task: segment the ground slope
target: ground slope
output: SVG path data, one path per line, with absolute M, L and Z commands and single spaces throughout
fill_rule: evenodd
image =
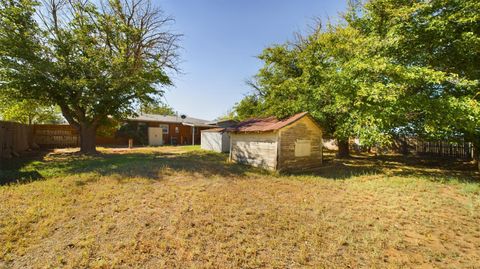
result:
M 85 157 L 66 151 L 47 154 L 41 158 L 3 164 L 2 181 L 29 177 L 29 181 L 5 184 L 0 189 L 0 268 L 51 268 L 58 267 L 127 268 L 132 267 L 155 268 L 227 268 L 231 267 L 254 268 L 262 267 L 275 268 L 411 267 L 416 266 L 448 268 L 476 268 L 480 263 L 480 184 L 474 179 L 479 176 L 458 163 L 426 162 L 422 159 L 393 157 L 375 158 L 358 157 L 353 159 L 330 161 L 314 175 L 277 175 L 226 162 L 226 156 L 197 150 L 190 147 L 165 147 L 134 150 L 104 149 L 98 157 Z

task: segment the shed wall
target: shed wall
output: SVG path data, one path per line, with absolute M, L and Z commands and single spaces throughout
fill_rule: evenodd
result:
M 252 133 L 238 134 L 232 133 L 230 134 L 231 146 L 231 160 L 240 163 L 248 164 L 256 167 L 260 167 L 271 170 L 275 170 L 277 159 L 277 134 L 272 132 L 270 133 Z
M 210 132 L 206 131 L 201 133 L 201 148 L 207 150 L 209 150 L 217 152 L 229 152 L 230 148 L 230 141 L 228 133 L 224 132 Z
M 230 135 L 228 133 L 224 132 L 223 134 L 222 132 L 222 152 L 230 152 Z
M 283 171 L 296 171 L 307 170 L 319 167 L 322 163 L 322 131 L 309 117 L 305 117 L 290 125 L 280 130 L 279 137 L 279 152 L 278 165 L 277 169 Z M 300 143 L 301 142 L 310 141 L 310 156 L 301 156 L 295 155 L 295 146 L 296 142 Z
M 209 150 L 217 152 L 221 152 L 222 150 L 222 133 L 218 132 L 202 132 L 201 135 L 201 148 L 207 150 Z

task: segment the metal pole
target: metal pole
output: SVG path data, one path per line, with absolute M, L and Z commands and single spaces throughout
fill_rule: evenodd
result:
M 192 126 L 192 145 L 195 145 L 195 140 L 194 142 L 195 136 L 195 126 Z

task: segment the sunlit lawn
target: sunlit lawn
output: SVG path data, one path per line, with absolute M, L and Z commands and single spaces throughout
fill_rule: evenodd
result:
M 0 194 L 0 267 L 11 268 L 116 268 L 120 267 L 149 268 L 228 268 L 235 267 L 250 268 L 267 267 L 282 268 L 409 267 L 478 268 L 480 263 L 480 175 L 472 171 L 473 167 L 467 163 L 392 156 L 377 158 L 362 156 L 344 160 L 328 160 L 321 169 L 310 174 L 296 175 L 280 175 L 226 162 L 227 155 L 206 152 L 194 147 L 162 147 L 135 149 L 101 149 L 99 156 L 87 157 L 65 150 L 38 157 L 2 162 Z

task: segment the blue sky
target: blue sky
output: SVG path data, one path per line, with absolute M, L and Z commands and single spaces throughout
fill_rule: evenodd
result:
M 261 62 L 255 58 L 265 48 L 270 45 L 282 43 L 292 38 L 294 32 L 305 31 L 313 22 L 314 18 L 318 17 L 325 21 L 327 17 L 334 21 L 338 18 L 338 12 L 344 11 L 346 6 L 346 0 L 333 1 L 317 0 L 177 0 L 156 0 L 158 5 L 176 20 L 172 28 L 177 32 L 184 35 L 180 43 L 183 48 L 181 52 L 182 62 L 180 66 L 183 73 L 174 77 L 175 86 L 166 90 L 165 98 L 168 104 L 181 113 L 194 117 L 206 119 L 213 119 L 224 114 L 250 90 L 245 81 L 253 76 L 261 66 Z

